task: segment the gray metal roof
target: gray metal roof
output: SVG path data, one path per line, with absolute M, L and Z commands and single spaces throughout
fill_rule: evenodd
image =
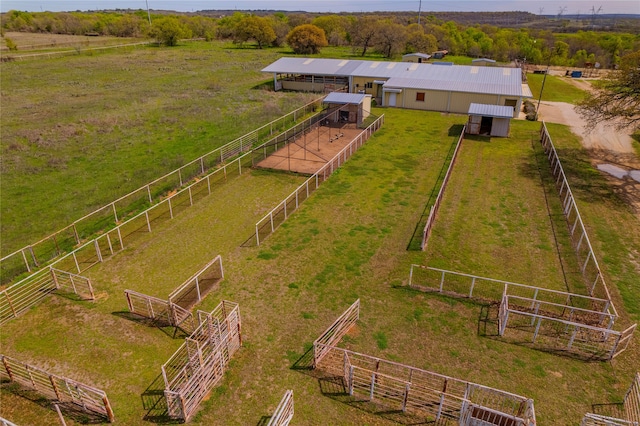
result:
M 472 60 L 472 63 L 477 62 L 483 62 L 494 63 L 497 61 L 487 58 L 477 58 Z
M 336 92 L 332 92 L 327 95 L 323 101 L 324 103 L 341 104 L 360 104 L 367 95 L 366 94 L 348 93 Z
M 411 53 L 403 55 L 403 58 L 410 57 L 417 57 L 425 59 L 427 59 L 431 58 L 431 55 L 423 53 Z
M 514 108 L 511 106 L 504 106 L 487 104 L 483 104 L 471 103 L 469 107 L 468 115 L 472 115 L 488 117 L 505 118 L 513 118 Z
M 387 80 L 383 87 L 396 88 L 409 88 L 476 93 L 484 93 L 500 95 L 531 97 L 530 91 L 525 90 L 527 86 L 523 83 L 520 69 L 516 68 L 455 65 L 451 66 L 437 66 L 427 63 L 416 63 L 377 61 L 297 58 L 281 58 L 261 71 L 266 72 L 317 75 L 348 76 Z
M 315 75 L 321 75 L 342 76 L 346 77 L 352 75 L 354 70 L 364 61 L 360 60 L 346 60 L 318 58 L 281 58 L 260 71 L 265 72 Z

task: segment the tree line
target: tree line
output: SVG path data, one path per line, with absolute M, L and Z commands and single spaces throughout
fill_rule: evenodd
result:
M 437 50 L 447 50 L 449 54 L 473 57 L 487 57 L 502 63 L 517 59 L 528 63 L 578 67 L 599 63 L 604 69 L 619 66 L 621 56 L 640 50 L 640 35 L 620 32 L 580 31 L 573 33 L 559 33 L 544 29 L 463 23 L 443 20 L 428 14 L 420 23 L 404 14 L 312 14 L 279 12 L 265 13 L 234 12 L 224 16 L 214 16 L 212 11 L 200 14 L 153 13 L 150 25 L 147 11 L 63 12 L 24 12 L 13 10 L 1 15 L 1 26 L 4 31 L 14 31 L 82 35 L 89 34 L 122 37 L 152 37 L 165 44 L 172 45 L 182 38 L 195 38 L 231 40 L 241 46 L 250 45 L 259 48 L 288 45 L 299 53 L 313 53 L 323 46 L 350 46 L 356 54 L 364 56 L 372 52 L 390 58 L 407 53 L 431 53 Z

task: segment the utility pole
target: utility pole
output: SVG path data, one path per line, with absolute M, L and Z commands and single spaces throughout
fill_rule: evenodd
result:
M 146 5 L 148 14 L 148 19 L 150 27 L 152 23 L 151 21 L 151 18 L 149 8 L 148 0 L 144 0 L 146 1 Z
M 422 23 L 421 22 L 421 6 L 422 0 L 420 0 L 419 3 L 419 7 L 418 20 L 418 24 Z

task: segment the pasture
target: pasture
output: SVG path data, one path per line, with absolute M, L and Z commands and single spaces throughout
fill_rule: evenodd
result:
M 534 399 L 539 424 L 577 424 L 592 405 L 620 402 L 640 363 L 637 338 L 628 350 L 610 363 L 586 362 L 500 341 L 485 304 L 411 291 L 405 285 L 412 262 L 551 288 L 579 291 L 575 257 L 566 238 L 566 226 L 536 137 L 540 123 L 513 122 L 511 139 L 470 138 L 465 141 L 426 252 L 407 251 L 431 196 L 438 190 L 441 170 L 466 117 L 396 109 L 375 109 L 374 114 L 385 114 L 385 124 L 337 173 L 324 183 L 277 231 L 258 246 L 247 245 L 256 221 L 300 184 L 303 178 L 293 174 L 255 170 L 235 177 L 171 221 L 141 236 L 129 248 L 85 273 L 94 281 L 98 298 L 94 303 L 54 295 L 25 315 L 2 326 L 2 353 L 106 390 L 119 424 L 146 425 L 157 415 L 143 401 L 157 389 L 160 367 L 184 341 L 170 330 L 145 326 L 126 313 L 125 288 L 162 297 L 218 254 L 222 256 L 226 279 L 198 307 L 209 311 L 224 299 L 239 302 L 243 323 L 243 346 L 234 357 L 222 385 L 213 390 L 192 424 L 260 424 L 272 413 L 287 388 L 295 392 L 295 424 L 396 424 L 394 416 L 345 399 L 336 389 L 297 368 L 313 341 L 353 300 L 361 299 L 361 319 L 356 329 L 343 340 L 345 348 L 501 389 Z M 181 158 L 185 161 L 268 120 L 257 111 L 276 110 L 303 97 L 252 89 L 265 79 L 255 71 L 275 57 L 276 51 L 206 51 L 220 46 L 205 44 L 174 49 L 140 50 L 105 55 L 111 59 L 123 56 L 133 68 L 140 58 L 159 55 L 157 68 L 166 60 L 173 76 L 162 81 L 173 89 L 148 101 L 160 105 L 128 125 L 107 127 L 105 132 L 92 131 L 93 149 L 84 151 L 83 161 L 72 162 L 76 151 L 33 146 L 18 138 L 27 148 L 10 150 L 12 170 L 24 178 L 26 165 L 43 155 L 51 165 L 40 167 L 39 189 L 65 173 L 70 186 L 63 186 L 53 205 L 69 205 L 66 215 L 71 216 L 80 194 L 103 193 L 94 185 L 110 188 L 121 174 L 146 182 Z M 638 269 L 640 230 L 637 219 L 592 167 L 576 138 L 564 126 L 550 126 L 609 284 L 614 302 L 626 321 L 640 320 Z M 226 66 L 237 71 L 233 78 L 222 71 L 209 79 L 238 79 L 239 96 L 254 95 L 251 100 L 235 98 L 221 104 L 216 96 L 198 98 L 190 87 L 198 84 L 173 81 L 189 69 L 186 58 L 229 56 L 235 57 Z M 7 384 L 0 387 L 0 415 L 20 424 L 57 423 L 57 415 L 30 394 L 18 395 Z M 34 206 L 23 181 L 9 179 L 18 189 L 6 194 L 4 160 L 2 205 L 10 195 L 28 212 L 44 211 L 43 229 L 58 226 L 51 205 Z M 94 56 L 53 61 L 61 79 L 64 60 L 88 67 L 101 66 Z M 98 96 L 84 106 L 100 118 L 104 100 Z M 60 90 L 59 109 L 68 116 L 75 114 Z M 142 143 L 123 157 L 110 147 Z M 29 63 L 23 70 L 10 68 L 14 79 L 39 68 Z M 15 117 L 10 119 L 10 135 L 26 131 Z M 93 85 L 71 69 L 69 78 L 83 85 Z M 114 92 L 138 90 L 122 81 L 113 87 Z M 152 67 L 139 72 L 141 81 L 153 80 Z M 233 117 L 233 105 L 239 106 L 248 122 Z M 68 156 L 64 167 L 54 168 L 57 155 Z M 126 118 L 131 105 L 118 110 L 118 121 Z M 55 124 L 55 109 L 40 103 Z M 140 125 L 147 117 L 155 118 L 155 125 Z M 156 148 L 155 141 L 165 141 L 170 148 Z M 242 71 L 254 81 L 240 83 Z M 121 185 L 103 197 L 127 190 Z M 11 224 L 22 236 L 17 217 Z M 124 93 L 112 104 L 126 103 Z M 209 70 L 209 60 L 195 67 Z M 66 420 L 69 425 L 83 422 L 79 418 Z M 206 112 L 189 117 L 189 110 Z M 25 76 L 23 94 L 30 89 Z

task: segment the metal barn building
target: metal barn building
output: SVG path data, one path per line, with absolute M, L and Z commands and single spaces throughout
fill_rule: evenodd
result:
M 281 58 L 261 71 L 274 74 L 274 89 L 323 92 L 342 90 L 352 93 L 369 94 L 374 98 L 377 104 L 383 106 L 467 114 L 472 103 L 513 107 L 513 116 L 517 117 L 524 99 L 533 97 L 528 86 L 522 82 L 521 70 L 517 68 L 465 66 L 456 65 L 448 66 L 436 66 L 432 64 L 418 63 L 309 58 Z

